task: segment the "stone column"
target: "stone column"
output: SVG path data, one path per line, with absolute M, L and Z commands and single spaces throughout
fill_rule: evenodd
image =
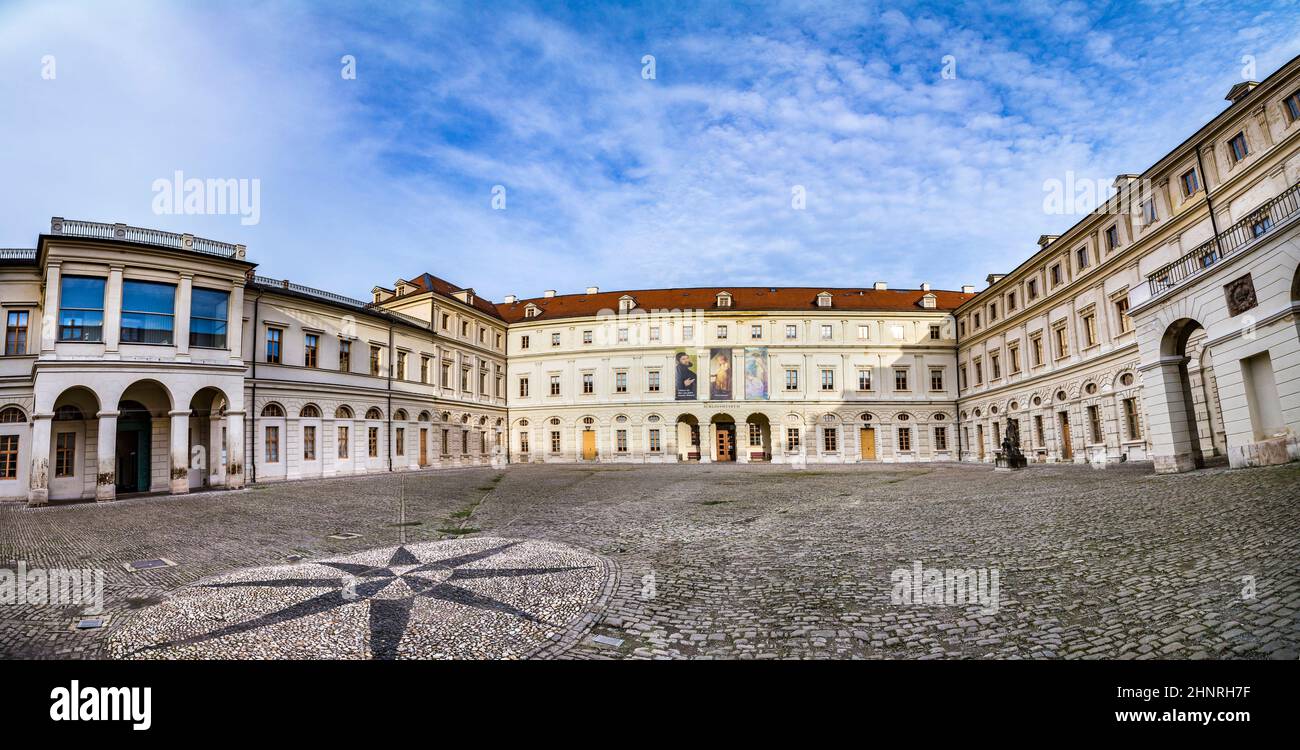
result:
M 1187 357 L 1163 357 L 1150 368 L 1143 368 L 1143 400 L 1148 416 L 1148 435 L 1152 448 L 1154 466 L 1156 473 L 1174 473 L 1198 469 L 1202 462 L 1197 436 L 1192 426 L 1195 417 L 1190 393 L 1186 390 L 1182 370 L 1188 361 Z
M 118 411 L 99 411 L 98 416 L 96 495 L 96 500 L 102 502 L 115 500 L 116 470 L 116 440 Z
M 60 311 L 61 283 L 61 265 L 56 262 L 50 262 L 47 267 L 40 344 L 40 351 L 43 355 L 48 352 L 52 353 L 58 338 Z
M 244 455 L 245 451 L 244 438 L 244 423 L 245 411 L 226 411 L 226 426 L 227 440 L 226 453 L 227 457 L 226 484 L 229 489 L 239 489 L 244 486 L 245 478 Z
M 30 486 L 28 498 L 28 506 L 42 506 L 48 503 L 49 495 L 48 485 L 52 414 L 33 414 L 31 434 L 30 457 Z
M 188 360 L 190 349 L 190 327 L 193 281 L 193 273 L 181 273 L 175 301 L 175 319 L 174 332 L 177 360 Z
M 185 494 L 189 492 L 189 436 L 188 425 L 190 412 L 186 410 L 175 410 L 170 412 L 170 494 Z
M 244 303 L 243 304 L 244 286 L 236 284 L 231 288 L 229 307 L 227 315 L 227 337 L 230 355 L 234 363 L 242 362 L 242 342 Z
M 123 297 L 123 265 L 112 265 L 110 269 L 105 288 L 104 313 L 104 330 L 103 335 L 105 347 L 106 359 L 117 359 L 120 340 L 121 314 Z

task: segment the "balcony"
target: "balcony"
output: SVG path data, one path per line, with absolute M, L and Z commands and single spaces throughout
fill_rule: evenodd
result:
M 198 253 L 231 260 L 245 260 L 246 246 L 217 241 L 190 235 L 118 224 L 72 220 L 55 217 L 51 219 L 50 234 L 70 237 L 122 241 L 145 245 Z
M 1241 251 L 1276 230 L 1286 222 L 1300 214 L 1300 183 L 1297 183 L 1252 211 L 1244 218 L 1175 261 L 1147 275 L 1147 281 L 1133 290 L 1130 295 L 1130 309 L 1146 303 L 1211 268 L 1224 259 Z

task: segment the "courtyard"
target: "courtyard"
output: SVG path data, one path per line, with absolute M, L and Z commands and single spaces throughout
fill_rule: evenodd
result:
M 104 627 L 79 630 L 80 606 L 11 604 L 0 607 L 0 657 L 19 658 L 714 658 L 1296 659 L 1300 646 L 1300 465 L 1233 471 L 1221 468 L 1158 477 L 1145 462 L 1095 470 L 1085 465 L 1036 465 L 1014 474 L 959 464 L 829 466 L 803 470 L 767 465 L 522 465 L 256 485 L 242 491 L 0 510 L 0 566 L 104 569 Z M 924 569 L 985 570 L 997 574 L 997 604 L 896 601 L 896 572 Z M 143 559 L 175 563 L 130 572 L 125 565 Z

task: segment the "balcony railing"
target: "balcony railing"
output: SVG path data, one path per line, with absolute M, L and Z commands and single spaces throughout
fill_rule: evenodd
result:
M 35 260 L 37 252 L 36 249 L 22 248 L 0 248 L 0 260 Z
M 62 219 L 54 216 L 51 220 L 51 234 L 75 237 L 124 241 L 153 246 L 193 252 L 228 259 L 244 260 L 247 251 L 243 245 L 227 243 L 191 235 L 125 225 Z
M 1177 260 L 1147 275 L 1147 300 L 1176 286 L 1183 281 L 1207 269 L 1257 239 L 1267 234 L 1300 212 L 1300 182 L 1267 201 L 1227 229 L 1194 249 Z
M 282 289 L 299 294 L 317 298 L 360 309 L 367 309 L 371 307 L 369 303 L 342 295 L 293 283 L 287 280 L 282 280 L 261 276 L 253 276 L 253 282 L 264 287 Z

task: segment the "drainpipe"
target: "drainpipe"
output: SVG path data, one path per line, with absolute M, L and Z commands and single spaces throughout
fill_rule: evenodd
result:
M 255 299 L 252 333 L 253 344 L 252 363 L 252 385 L 251 404 L 247 406 L 246 411 L 248 423 L 251 424 L 251 428 L 246 426 L 245 433 L 245 442 L 241 449 L 245 456 L 244 464 L 251 473 L 251 483 L 256 484 L 257 480 L 257 470 L 255 461 L 249 461 L 249 446 L 255 444 L 256 436 L 256 412 L 255 408 L 257 388 L 257 365 L 258 361 L 256 335 L 258 325 L 261 293 Z
M 388 437 L 387 444 L 387 462 L 389 471 L 393 472 L 393 447 L 392 388 L 394 365 L 396 359 L 394 349 L 393 327 L 391 321 L 388 330 L 388 341 L 390 360 L 387 370 L 387 433 Z

